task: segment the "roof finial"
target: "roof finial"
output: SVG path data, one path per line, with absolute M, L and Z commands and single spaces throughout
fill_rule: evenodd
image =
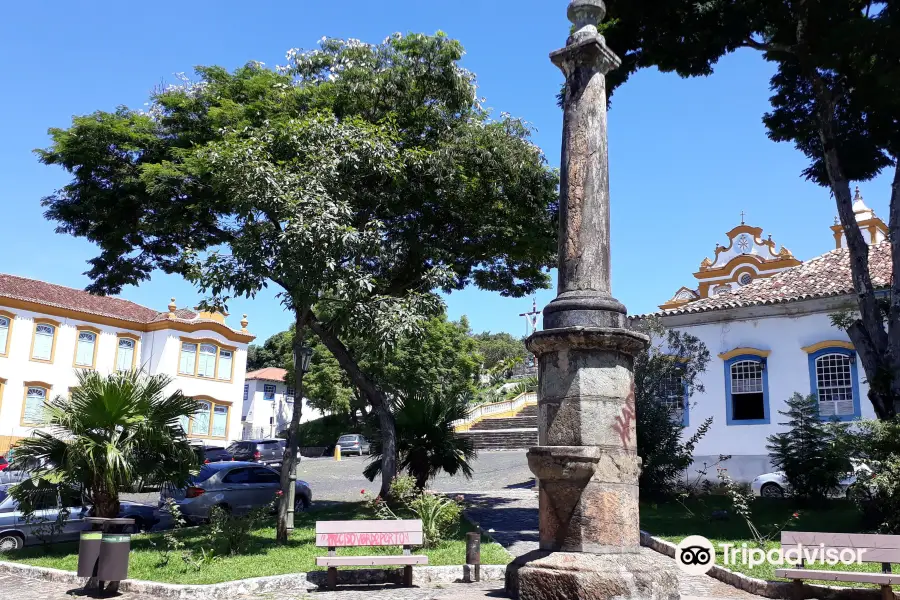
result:
M 862 200 L 862 198 L 859 186 L 856 186 L 855 189 L 854 201 L 858 201 Z
M 840 217 L 836 216 L 834 218 L 834 225 L 839 225 L 839 218 Z
M 745 212 L 742 210 L 740 214 L 741 216 L 741 225 L 744 225 L 745 223 Z
M 240 322 L 242 328 L 241 331 L 243 332 L 247 332 L 247 328 L 248 324 L 247 314 L 243 314 L 243 318 Z
M 175 312 L 177 308 L 177 304 L 175 303 L 175 299 L 176 298 L 172 297 L 168 306 L 169 313 L 167 315 L 169 319 L 174 319 L 175 317 Z

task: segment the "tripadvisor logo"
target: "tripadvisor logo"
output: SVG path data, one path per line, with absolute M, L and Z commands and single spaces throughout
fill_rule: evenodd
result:
M 694 535 L 685 538 L 680 542 L 676 548 L 676 562 L 678 566 L 683 572 L 694 575 L 701 575 L 707 573 L 711 567 L 715 564 L 715 550 L 713 545 L 706 537 Z

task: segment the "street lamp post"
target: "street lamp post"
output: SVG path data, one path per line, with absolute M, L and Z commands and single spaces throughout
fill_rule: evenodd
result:
M 289 537 L 294 528 L 294 518 L 296 495 L 296 484 L 298 463 L 296 455 L 299 447 L 299 427 L 295 426 L 292 419 L 289 440 L 291 448 L 291 455 L 289 465 L 284 465 L 290 467 L 287 495 L 287 533 Z M 308 371 L 313 352 L 312 348 L 303 346 L 299 350 L 299 360 L 295 362 L 299 367 L 297 374 L 297 388 L 294 402 L 300 402 L 302 408 L 303 394 L 303 376 Z M 298 412 L 295 407 L 294 413 Z

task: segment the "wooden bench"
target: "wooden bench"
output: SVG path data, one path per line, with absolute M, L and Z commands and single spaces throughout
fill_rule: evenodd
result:
M 337 584 L 337 566 L 383 566 L 404 565 L 403 582 L 404 586 L 411 586 L 413 578 L 412 565 L 428 565 L 428 557 L 424 555 L 411 555 L 411 546 L 419 546 L 423 544 L 422 520 L 356 520 L 354 521 L 322 521 L 316 523 L 316 547 L 328 547 L 328 555 L 316 559 L 317 566 L 327 566 L 327 588 L 334 589 Z M 383 546 L 402 546 L 404 554 L 398 555 L 364 556 L 336 556 L 336 549 L 340 547 Z
M 864 550 L 861 557 L 862 562 L 882 564 L 882 573 L 871 573 L 806 569 L 803 560 L 798 567 L 779 569 L 775 571 L 776 576 L 794 580 L 794 595 L 796 600 L 803 599 L 803 580 L 832 581 L 872 584 L 881 586 L 882 600 L 895 600 L 891 586 L 900 584 L 900 574 L 892 574 L 891 563 L 900 563 L 900 535 L 854 534 L 829 533 L 791 532 L 784 531 L 781 535 L 781 545 L 784 552 L 797 549 L 801 546 L 811 552 L 817 550 L 821 553 L 823 544 L 825 549 L 860 551 Z M 816 561 L 821 562 L 821 558 Z

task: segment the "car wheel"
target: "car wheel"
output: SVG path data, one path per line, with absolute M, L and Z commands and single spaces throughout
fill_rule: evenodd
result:
M 0 553 L 4 553 L 14 551 L 20 549 L 24 546 L 24 538 L 18 534 L 4 534 L 0 536 Z
M 761 497 L 770 498 L 785 498 L 785 493 L 782 487 L 777 484 L 773 483 L 767 483 L 761 487 L 760 492 Z

